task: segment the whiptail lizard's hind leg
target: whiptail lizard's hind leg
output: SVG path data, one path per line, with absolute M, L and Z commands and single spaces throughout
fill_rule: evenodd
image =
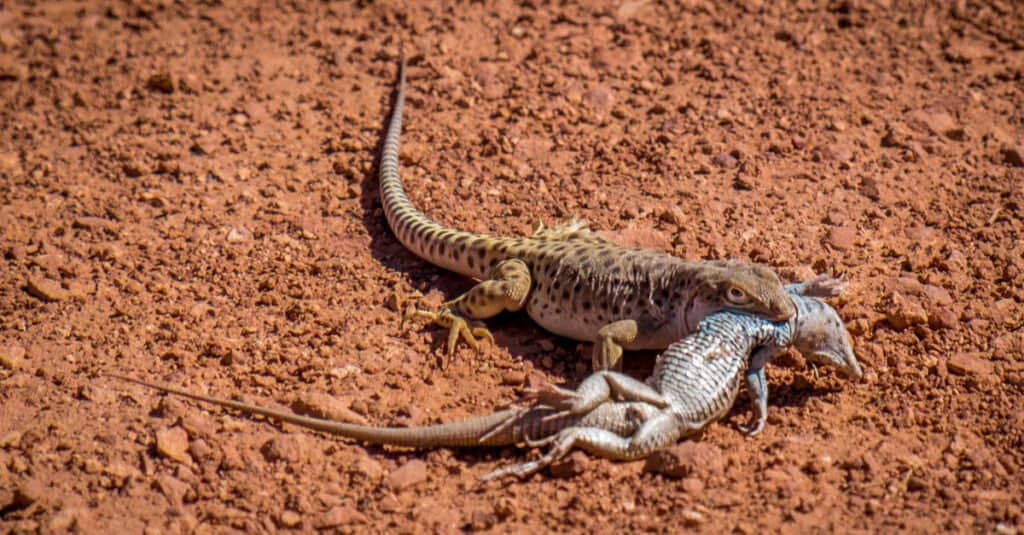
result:
M 606 402 L 643 402 L 659 409 L 668 407 L 669 403 L 658 391 L 645 383 L 623 374 L 616 372 L 605 371 L 592 374 L 585 379 L 576 390 L 567 389 L 552 385 L 545 385 L 535 390 L 524 400 L 535 405 L 551 407 L 556 410 L 544 418 L 545 421 L 556 419 L 570 414 L 579 415 L 590 413 Z M 503 432 L 505 428 L 515 423 L 519 415 L 512 415 L 506 421 L 498 423 L 486 436 Z
M 569 427 L 560 432 L 553 438 L 554 446 L 538 460 L 498 469 L 482 477 L 484 481 L 512 475 L 522 478 L 532 475 L 571 452 L 573 448 L 579 448 L 601 457 L 614 460 L 633 460 L 641 458 L 656 450 L 674 443 L 681 436 L 701 429 L 706 422 L 690 425 L 682 423 L 673 411 L 666 410 L 646 420 L 638 430 L 630 436 L 623 437 L 605 429 L 594 427 Z
M 447 345 L 447 355 L 452 355 L 459 340 L 463 338 L 472 349 L 478 349 L 478 338 L 486 338 L 493 341 L 493 336 L 485 327 L 478 325 L 470 325 L 466 320 L 478 320 L 490 318 L 503 311 L 517 311 L 525 304 L 532 282 L 528 267 L 522 260 L 511 259 L 500 262 L 493 268 L 488 278 L 453 300 L 446 302 L 438 312 L 416 310 L 414 316 L 427 318 L 449 330 Z

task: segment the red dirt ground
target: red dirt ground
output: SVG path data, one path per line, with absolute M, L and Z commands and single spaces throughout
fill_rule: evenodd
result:
M 784 532 L 966 531 L 1016 533 L 1024 527 L 1024 239 L 1024 12 L 1017 2 L 808 2 L 626 2 L 587 4 L 305 3 L 275 8 L 260 2 L 21 2 L 0 4 L 0 334 L 0 532 L 177 532 L 268 531 L 278 529 L 398 532 L 485 530 Z M 498 340 L 477 355 L 466 348 L 440 369 L 442 332 L 400 319 L 410 305 L 433 306 L 472 284 L 405 253 L 386 227 L 376 192 L 376 162 L 402 41 L 412 61 L 402 164 L 411 199 L 429 216 L 462 229 L 514 235 L 577 213 L 613 238 L 695 258 L 737 258 L 769 263 L 790 281 L 819 272 L 845 273 L 852 290 L 837 302 L 867 371 L 865 380 L 850 384 L 791 355 L 770 366 L 770 426 L 751 440 L 736 428 L 749 412 L 745 401 L 697 442 L 675 448 L 681 479 L 647 472 L 644 463 L 617 463 L 580 456 L 527 481 L 478 484 L 478 475 L 538 454 L 525 450 L 415 452 L 371 447 L 161 396 L 102 374 L 120 372 L 216 394 L 377 423 L 421 424 L 479 414 L 517 397 L 536 376 L 572 385 L 586 375 L 589 348 L 545 333 L 520 315 L 490 321 Z M 642 378 L 649 371 L 651 355 L 634 355 L 626 370 Z

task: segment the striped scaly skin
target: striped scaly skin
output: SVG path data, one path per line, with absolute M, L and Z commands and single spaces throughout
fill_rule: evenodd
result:
M 594 235 L 583 221 L 572 219 L 550 228 L 539 227 L 530 237 L 494 237 L 448 228 L 429 219 L 410 203 L 399 175 L 399 147 L 406 88 L 406 71 L 403 59 L 393 111 L 383 147 L 379 179 L 382 204 L 389 225 L 401 243 L 412 252 L 435 265 L 482 281 L 464 294 L 444 304 L 439 312 L 416 312 L 448 329 L 447 352 L 451 356 L 461 338 L 476 349 L 478 338 L 491 336 L 485 327 L 474 322 L 505 312 L 523 310 L 546 330 L 572 339 L 594 343 L 594 369 L 609 369 L 617 364 L 624 349 L 662 349 L 694 330 L 701 319 L 719 310 L 745 311 L 775 321 L 788 320 L 795 310 L 777 274 L 765 266 L 735 261 L 687 261 L 662 252 L 617 246 Z
M 727 311 L 717 313 L 703 320 L 694 334 L 670 346 L 658 358 L 654 372 L 645 384 L 613 371 L 600 371 L 588 376 L 576 391 L 553 389 L 544 395 L 546 404 L 564 409 L 551 417 L 567 414 L 587 414 L 609 404 L 640 402 L 659 409 L 643 421 L 634 433 L 624 434 L 599 426 L 578 425 L 566 428 L 532 445 L 553 444 L 552 448 L 538 460 L 497 470 L 483 478 L 490 479 L 513 475 L 524 477 L 534 473 L 577 448 L 613 460 L 635 460 L 674 443 L 682 437 L 693 434 L 725 415 L 735 402 L 741 382 L 745 379 L 754 402 L 753 416 L 745 431 L 752 436 L 761 433 L 766 420 L 767 385 L 763 367 L 772 356 L 790 346 L 797 348 L 812 362 L 834 367 L 848 377 L 859 378 L 862 374 L 845 327 L 834 309 L 818 299 L 793 294 L 798 313 L 786 323 L 772 323 L 752 315 Z
M 644 383 L 617 372 L 601 371 L 590 375 L 575 391 L 552 387 L 535 392 L 532 404 L 458 422 L 411 428 L 381 428 L 319 419 L 210 396 L 119 375 L 112 376 L 172 394 L 369 443 L 419 448 L 556 444 L 542 459 L 492 472 L 485 479 L 514 475 L 526 477 L 578 447 L 608 459 L 635 460 L 663 447 L 723 416 L 732 407 L 744 376 L 755 400 L 755 419 L 761 423 L 750 428 L 751 435 L 760 432 L 765 416 L 763 401 L 767 399 L 763 366 L 773 354 L 792 344 L 811 360 L 838 368 L 850 376 L 859 377 L 861 373 L 846 331 L 834 310 L 819 300 L 794 294 L 793 300 L 799 312 L 786 323 L 772 323 L 751 314 L 721 311 L 703 320 L 694 334 L 674 344 L 659 356 L 654 374 Z M 820 295 L 821 287 L 800 285 L 793 289 Z

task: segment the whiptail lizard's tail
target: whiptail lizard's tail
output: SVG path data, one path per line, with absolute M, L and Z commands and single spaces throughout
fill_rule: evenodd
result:
M 488 319 L 503 311 L 526 310 L 527 314 L 547 331 L 576 340 L 595 342 L 593 362 L 595 369 L 609 369 L 618 362 L 623 349 L 662 349 L 694 330 L 702 318 L 721 309 L 744 311 L 775 321 L 788 320 L 795 311 L 776 272 L 764 266 L 738 261 L 689 261 L 658 251 L 622 247 L 600 238 L 574 218 L 551 228 L 539 228 L 530 238 L 494 237 L 448 228 L 432 221 L 415 208 L 407 198 L 399 174 L 399 145 L 406 88 L 405 60 L 401 64 L 396 98 L 383 149 L 380 168 L 380 194 L 387 221 L 400 242 L 413 253 L 438 266 L 482 281 L 466 293 L 444 304 L 439 312 L 416 312 L 449 329 L 447 352 L 452 354 L 460 338 L 476 349 L 478 337 L 492 337 L 486 328 L 465 321 Z
M 525 476 L 533 473 L 577 447 L 606 458 L 622 460 L 639 459 L 722 417 L 732 407 L 744 377 L 755 403 L 748 434 L 758 434 L 764 427 L 767 411 L 767 384 L 763 367 L 774 354 L 792 345 L 811 361 L 838 368 L 848 376 L 860 378 L 861 370 L 842 322 L 835 311 L 824 302 L 799 294 L 825 295 L 827 291 L 813 284 L 790 286 L 797 313 L 787 322 L 773 323 L 751 314 L 721 311 L 703 319 L 695 333 L 671 346 L 659 357 L 654 372 L 646 384 L 617 372 L 601 371 L 590 375 L 576 391 L 553 387 L 536 392 L 534 405 L 509 409 L 459 422 L 412 428 L 381 428 L 319 419 L 195 393 L 119 375 L 113 376 L 165 392 L 366 442 L 422 448 L 488 446 L 553 443 L 555 447 L 539 460 L 495 471 L 484 478 L 512 475 Z

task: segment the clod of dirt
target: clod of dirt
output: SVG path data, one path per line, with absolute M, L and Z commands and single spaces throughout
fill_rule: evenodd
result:
M 856 229 L 849 227 L 832 227 L 828 232 L 826 239 L 827 243 L 832 247 L 839 250 L 848 250 L 854 247 L 857 236 Z
M 55 302 L 65 300 L 68 296 L 68 292 L 62 288 L 58 282 L 43 277 L 32 276 L 28 278 L 25 288 L 28 293 L 45 302 Z
M 169 94 L 174 92 L 177 85 L 177 78 L 171 72 L 164 71 L 152 74 L 147 80 L 146 83 L 147 88 Z
M 397 491 L 411 487 L 425 481 L 427 477 L 427 467 L 424 461 L 418 459 L 414 459 L 409 461 L 389 474 L 386 479 L 386 482 L 389 487 Z
M 583 452 L 578 450 L 572 452 L 567 456 L 551 464 L 549 468 L 550 475 L 555 478 L 571 478 L 586 471 L 591 462 L 591 458 Z
M 18 508 L 25 508 L 38 501 L 44 497 L 46 490 L 41 483 L 35 480 L 27 480 L 20 484 L 14 491 L 11 502 L 11 506 Z
M 336 506 L 323 513 L 315 524 L 317 529 L 327 529 L 341 526 L 367 523 L 366 516 L 354 508 L 346 505 L 347 506 Z
M 18 345 L 9 345 L 0 347 L 0 367 L 12 370 L 19 369 L 22 365 L 26 352 L 24 348 Z
M 1001 152 L 1006 163 L 1018 167 L 1024 167 L 1024 145 L 1005 145 L 1001 148 Z
M 188 454 L 188 437 L 186 431 L 180 427 L 174 427 L 162 429 L 156 432 L 156 446 L 158 453 L 169 459 L 182 463 L 187 463 L 191 462 L 191 458 Z
M 991 362 L 980 357 L 979 354 L 971 353 L 955 353 L 948 358 L 947 367 L 950 372 L 957 375 L 968 376 L 972 376 L 982 380 L 991 379 L 994 373 L 994 366 Z
M 700 473 L 706 475 L 717 473 L 722 469 L 722 453 L 718 447 L 710 443 L 704 442 L 686 441 L 674 447 L 657 451 L 650 455 L 645 462 L 644 471 L 661 474 L 673 478 L 683 478 L 688 476 L 692 473 Z

